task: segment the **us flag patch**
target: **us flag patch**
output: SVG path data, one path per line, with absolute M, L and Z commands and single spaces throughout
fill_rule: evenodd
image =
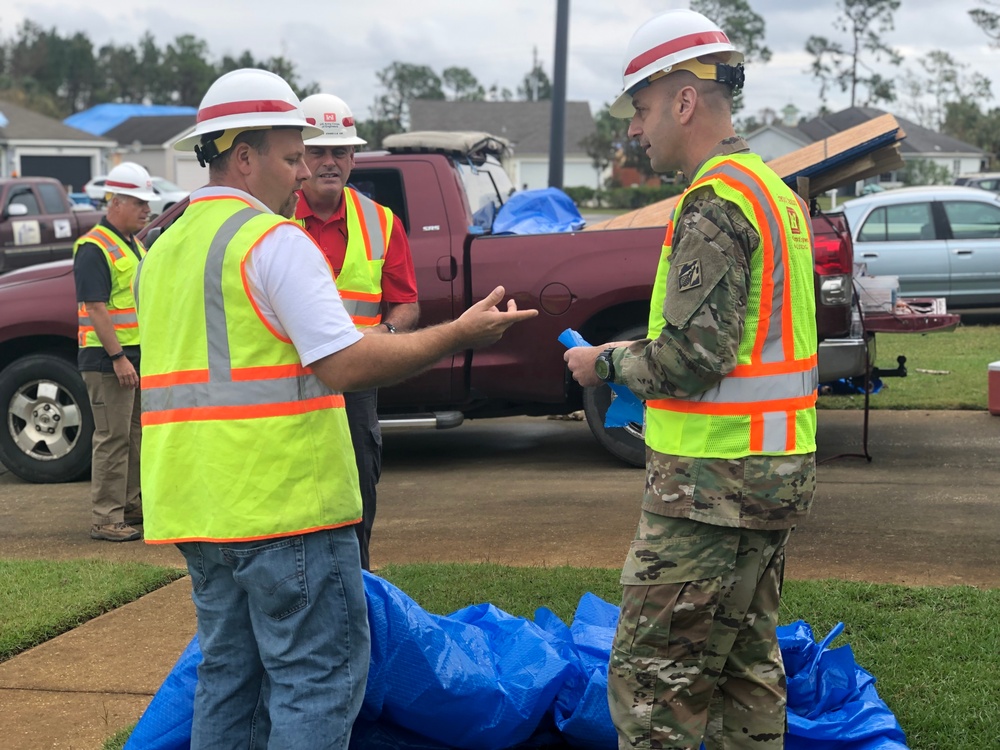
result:
M 702 276 L 699 258 L 682 263 L 679 268 L 679 291 L 684 291 L 696 288 L 700 286 L 702 282 Z

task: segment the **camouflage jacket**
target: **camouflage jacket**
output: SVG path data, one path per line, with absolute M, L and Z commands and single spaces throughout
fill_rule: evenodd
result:
M 736 205 L 718 197 L 710 187 L 704 187 L 685 197 L 684 209 L 674 229 L 671 271 L 686 258 L 697 258 L 724 266 L 718 269 L 719 282 L 676 294 L 668 293 L 665 302 L 666 321 L 686 321 L 679 325 L 667 324 L 656 340 L 641 340 L 614 352 L 616 380 L 644 399 L 697 395 L 716 384 L 735 368 L 746 315 L 750 275 L 750 256 L 760 242 L 757 232 Z M 647 449 L 647 475 L 643 509 L 663 515 L 688 518 L 711 524 L 756 529 L 789 528 L 808 512 L 815 486 L 815 454 L 784 456 L 751 456 L 732 460 L 664 455 Z M 750 150 L 744 139 L 736 137 L 724 140 L 705 158 Z

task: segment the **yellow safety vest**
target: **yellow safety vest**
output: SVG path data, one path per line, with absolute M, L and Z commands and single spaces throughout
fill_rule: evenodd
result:
M 783 455 L 815 452 L 817 367 L 817 339 L 813 277 L 813 258 L 808 209 L 800 198 L 755 154 L 734 154 L 712 158 L 701 169 L 677 205 L 673 220 L 668 226 L 651 301 L 649 338 L 656 339 L 666 323 L 663 314 L 674 224 L 680 220 L 686 198 L 703 187 L 710 187 L 718 196 L 737 205 L 761 237 L 751 256 L 747 314 L 735 369 L 712 388 L 693 397 L 652 400 L 646 403 L 646 443 L 651 449 L 666 454 L 699 457 L 736 458 L 751 455 Z
M 147 542 L 250 540 L 286 536 L 357 523 L 362 515 L 358 479 L 342 394 L 331 391 L 301 362 L 293 343 L 278 334 L 258 312 L 245 282 L 245 263 L 254 245 L 286 219 L 260 210 L 236 196 L 195 198 L 180 219 L 164 233 L 140 266 L 135 285 L 144 343 L 141 373 L 143 444 L 142 476 L 145 535 Z
M 394 216 L 391 210 L 346 186 L 343 193 L 347 231 L 347 244 L 343 267 L 336 277 L 336 284 L 346 310 L 358 328 L 373 326 L 381 323 L 381 304 L 382 298 L 381 277 L 385 256 L 393 228 Z M 305 219 L 295 221 L 305 228 Z
M 74 258 L 80 246 L 90 243 L 97 245 L 103 252 L 111 273 L 111 293 L 107 305 L 118 341 L 123 346 L 140 345 L 140 337 L 132 288 L 132 281 L 140 260 L 132 250 L 116 233 L 101 225 L 97 225 L 75 242 L 73 248 Z M 103 346 L 95 330 L 85 303 L 81 301 L 78 305 L 78 344 L 81 348 L 90 347 L 99 348 Z M 141 242 L 135 239 L 140 258 L 146 251 Z

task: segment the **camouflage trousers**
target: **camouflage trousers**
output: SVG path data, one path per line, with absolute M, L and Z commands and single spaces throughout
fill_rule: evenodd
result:
M 776 631 L 785 546 L 790 529 L 763 531 L 714 526 L 691 520 L 658 515 L 644 510 L 622 574 L 623 599 L 609 664 L 608 685 L 610 712 L 619 736 L 619 748 L 655 748 L 659 750 L 698 750 L 703 740 L 708 750 L 760 749 L 773 750 L 784 744 L 786 691 L 784 671 Z

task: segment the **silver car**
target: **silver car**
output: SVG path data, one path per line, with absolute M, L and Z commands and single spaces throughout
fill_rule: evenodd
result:
M 949 307 L 1000 306 L 1000 195 L 976 188 L 949 186 L 925 186 L 884 191 L 845 202 L 842 207 L 853 233 L 855 262 L 866 263 L 868 274 L 898 276 L 900 296 L 945 297 Z

